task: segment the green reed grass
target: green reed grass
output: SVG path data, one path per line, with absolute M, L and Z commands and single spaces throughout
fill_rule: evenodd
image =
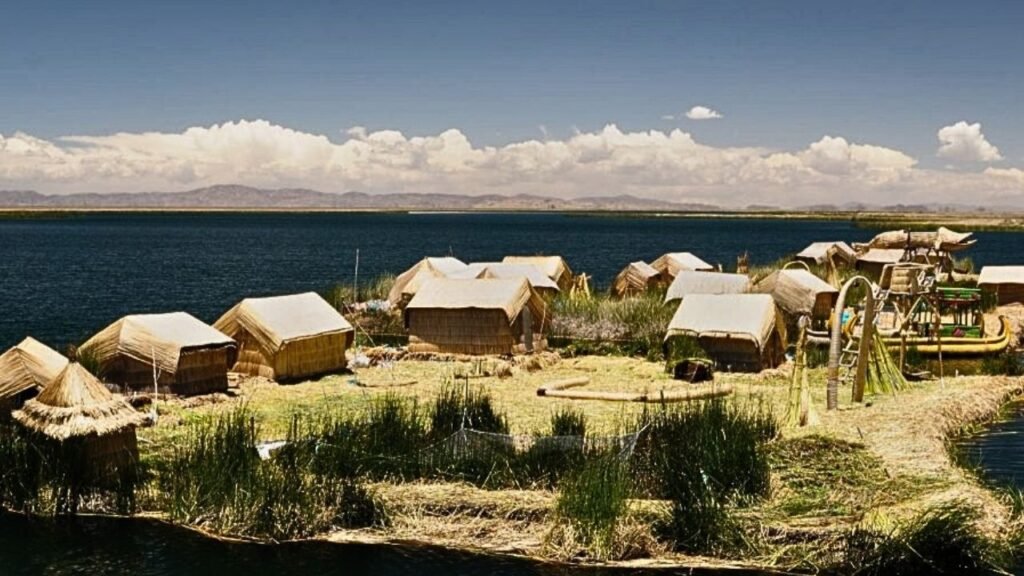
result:
M 552 302 L 550 324 L 552 336 L 570 340 L 570 350 L 579 353 L 592 353 L 597 352 L 646 357 L 653 360 L 661 359 L 661 342 L 675 309 L 663 303 L 664 293 L 652 292 L 618 300 L 607 295 L 596 295 L 589 299 L 572 299 L 567 296 L 560 296 Z
M 628 466 L 616 455 L 603 455 L 589 460 L 577 470 L 562 479 L 555 508 L 556 523 L 568 526 L 577 543 L 585 549 L 591 557 L 598 559 L 613 558 L 617 529 L 627 511 L 627 500 L 629 496 L 629 483 Z

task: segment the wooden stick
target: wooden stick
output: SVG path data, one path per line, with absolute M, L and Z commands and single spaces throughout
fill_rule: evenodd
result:
M 566 379 L 558 380 L 546 383 L 540 386 L 537 390 L 537 396 L 543 396 L 548 395 L 549 392 L 582 386 L 588 384 L 590 381 L 589 377 L 575 377 Z

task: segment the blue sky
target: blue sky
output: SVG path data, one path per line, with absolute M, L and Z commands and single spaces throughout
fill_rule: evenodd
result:
M 897 149 L 916 159 L 918 168 L 943 169 L 948 160 L 936 157 L 938 129 L 959 121 L 980 122 L 987 140 L 998 147 L 1006 167 L 1024 164 L 1024 115 L 1019 113 L 1024 80 L 1019 59 L 1024 52 L 1024 4 L 1009 2 L 539 2 L 491 3 L 469 2 L 95 2 L 5 2 L 0 23 L 0 135 L 20 131 L 51 142 L 63 136 L 156 131 L 170 133 L 242 119 L 266 119 L 273 124 L 342 141 L 349 126 L 399 130 L 408 135 L 435 135 L 455 127 L 476 146 L 499 146 L 534 138 L 570 138 L 575 131 L 593 132 L 612 122 L 625 132 L 681 128 L 703 144 L 719 147 L 757 146 L 774 150 L 799 150 L 827 135 Z M 697 123 L 680 116 L 695 104 L 721 111 L 722 119 Z

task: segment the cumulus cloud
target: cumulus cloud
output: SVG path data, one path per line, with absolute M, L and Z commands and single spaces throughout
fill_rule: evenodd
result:
M 997 147 L 988 142 L 981 130 L 981 123 L 969 124 L 963 120 L 942 128 L 936 133 L 941 144 L 937 152 L 938 156 L 956 161 L 967 162 L 991 162 L 998 161 L 1003 159 Z
M 705 145 L 683 130 L 624 131 L 613 123 L 593 131 L 577 131 L 565 138 L 530 139 L 498 146 L 475 146 L 460 130 L 450 129 L 435 135 L 413 136 L 394 130 L 370 130 L 357 126 L 342 132 L 340 140 L 291 129 L 263 120 L 242 120 L 170 133 L 155 132 L 68 136 L 49 141 L 20 132 L 0 136 L 0 189 L 33 189 L 48 192 L 179 190 L 217 184 L 243 184 L 261 187 L 306 187 L 333 192 L 342 191 L 486 194 L 532 193 L 562 198 L 620 194 L 677 201 L 705 201 L 723 205 L 840 203 L 855 199 L 866 202 L 924 202 L 962 199 L 966 193 L 976 200 L 1015 198 L 1024 193 L 1024 176 L 1019 171 L 991 169 L 981 173 L 935 171 L 919 168 L 914 158 L 898 150 L 827 135 L 801 149 L 791 151 Z
M 704 120 L 719 119 L 723 117 L 719 112 L 708 107 L 700 105 L 694 106 L 685 113 L 686 117 L 692 120 Z

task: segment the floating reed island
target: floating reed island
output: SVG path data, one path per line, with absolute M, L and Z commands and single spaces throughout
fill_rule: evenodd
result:
M 960 467 L 953 441 L 1024 391 L 1015 349 L 1024 307 L 1014 275 L 998 269 L 976 276 L 959 254 L 974 243 L 970 235 L 941 229 L 932 233 L 890 231 L 861 246 L 834 240 L 811 244 L 791 259 L 753 268 L 746 253 L 727 267 L 682 250 L 628 264 L 610 287 L 596 286 L 559 256 L 514 255 L 490 262 L 464 262 L 451 256 L 423 258 L 398 276 L 340 285 L 324 293 L 244 298 L 209 326 L 188 314 L 128 315 L 65 356 L 29 338 L 0 357 L 0 450 L 0 506 L 34 514 L 109 513 L 154 515 L 216 535 L 272 541 L 306 538 L 368 542 L 410 541 L 565 562 L 648 566 L 758 568 L 804 573 L 982 573 L 1011 565 L 1024 540 L 1019 498 Z M 878 250 L 893 251 L 876 269 Z

